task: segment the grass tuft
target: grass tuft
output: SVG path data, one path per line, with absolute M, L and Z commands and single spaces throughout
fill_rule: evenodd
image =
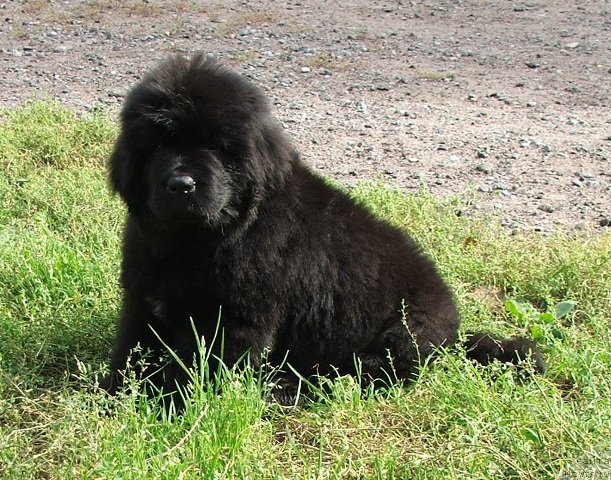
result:
M 107 116 L 101 111 L 96 111 L 80 117 L 73 111 L 63 108 L 59 102 L 49 100 L 44 102 L 33 101 L 15 109 L 4 109 L 0 111 L 0 166 L 4 169 L 15 169 L 24 171 L 33 167 L 50 166 L 60 168 L 82 166 L 101 166 L 107 157 L 111 143 L 116 131 L 115 126 L 108 122 Z

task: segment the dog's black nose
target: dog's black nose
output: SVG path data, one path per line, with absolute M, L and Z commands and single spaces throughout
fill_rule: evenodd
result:
M 166 184 L 166 187 L 168 191 L 174 194 L 186 194 L 194 192 L 196 188 L 196 183 L 194 179 L 190 176 L 186 175 L 176 175 L 169 178 Z

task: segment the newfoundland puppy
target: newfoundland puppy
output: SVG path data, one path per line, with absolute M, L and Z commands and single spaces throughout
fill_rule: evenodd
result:
M 452 294 L 431 261 L 405 232 L 375 217 L 363 206 L 304 165 L 270 110 L 262 92 L 250 82 L 200 54 L 191 59 L 171 57 L 145 76 L 128 94 L 121 115 L 121 131 L 110 160 L 110 182 L 128 206 L 121 277 L 124 299 L 109 375 L 100 383 L 111 394 L 121 387 L 123 371 L 128 363 L 156 387 L 169 392 L 186 383 L 188 377 L 181 363 L 191 366 L 198 355 L 198 338 L 203 338 L 209 352 L 208 365 L 213 371 L 220 357 L 227 366 L 246 360 L 257 369 L 265 365 L 284 365 L 287 372 L 272 395 L 281 405 L 294 403 L 298 375 L 358 374 L 366 385 L 377 379 L 406 379 L 416 372 L 419 363 L 439 347 L 454 344 L 460 321 Z M 514 363 L 531 355 L 540 371 L 544 362 L 533 344 L 525 339 L 499 340 L 486 335 L 473 335 L 468 346 L 471 357 L 485 364 L 494 358 Z M 148 368 L 138 366 L 143 358 L 131 350 L 147 353 Z

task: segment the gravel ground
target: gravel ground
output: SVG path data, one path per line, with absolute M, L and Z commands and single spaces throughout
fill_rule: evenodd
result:
M 258 83 L 271 97 L 275 114 L 287 128 L 304 159 L 316 169 L 345 183 L 382 177 L 410 193 L 424 186 L 435 195 L 452 195 L 464 199 L 463 215 L 495 211 L 508 231 L 609 230 L 611 223 L 611 11 L 609 0 L 576 2 L 572 0 L 412 1 L 387 0 L 309 1 L 148 1 L 0 0 L 0 106 L 15 106 L 31 98 L 50 96 L 82 112 L 104 103 L 115 114 L 128 88 L 149 68 L 169 53 L 202 51 L 217 56 Z

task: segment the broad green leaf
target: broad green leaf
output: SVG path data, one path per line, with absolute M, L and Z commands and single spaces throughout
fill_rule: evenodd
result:
M 556 318 L 553 314 L 545 312 L 546 313 L 541 313 L 539 316 L 539 320 L 543 323 L 547 324 L 551 324 L 555 322 Z
M 524 315 L 522 308 L 522 306 L 517 302 L 511 299 L 510 299 L 505 302 L 505 306 L 507 310 L 511 315 L 520 320 L 522 320 Z
M 529 440 L 535 443 L 540 443 L 541 441 L 540 436 L 537 432 L 532 429 L 528 427 L 527 427 L 522 430 L 523 435 Z
M 543 339 L 545 336 L 544 330 L 542 326 L 538 325 L 532 325 L 530 329 L 530 333 L 533 340 L 537 341 Z
M 555 314 L 556 318 L 560 319 L 567 315 L 575 309 L 577 302 L 572 300 L 567 300 L 558 303 L 555 307 Z

